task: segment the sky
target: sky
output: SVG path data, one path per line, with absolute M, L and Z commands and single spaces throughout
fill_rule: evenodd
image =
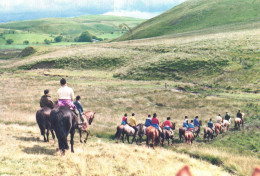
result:
M 83 15 L 90 15 L 103 14 L 108 15 L 127 16 L 141 18 L 149 19 L 185 1 L 186 0 L 0 0 L 0 22 L 4 22 L 25 20 L 41 18 L 52 17 L 71 17 Z

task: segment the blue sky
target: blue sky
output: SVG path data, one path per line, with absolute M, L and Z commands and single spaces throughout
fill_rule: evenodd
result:
M 123 16 L 129 16 L 143 18 L 150 18 L 159 14 L 185 1 L 186 0 L 0 0 L 0 22 L 16 21 L 48 17 L 70 17 L 91 14 L 103 14 Z

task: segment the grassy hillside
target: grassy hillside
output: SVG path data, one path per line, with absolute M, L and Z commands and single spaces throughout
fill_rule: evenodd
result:
M 260 16 L 259 10 L 260 8 L 260 2 L 255 0 L 187 0 L 187 1 L 171 9 L 166 12 L 143 23 L 134 28 L 133 33 L 128 33 L 118 39 L 121 40 L 138 39 L 158 36 L 177 33 L 199 30 L 207 28 L 214 28 L 218 26 L 227 27 L 224 25 L 230 25 L 238 23 L 243 24 L 254 22 L 259 22 Z

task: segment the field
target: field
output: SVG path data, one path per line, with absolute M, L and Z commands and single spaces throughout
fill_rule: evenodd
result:
M 260 32 L 258 28 L 238 31 L 207 34 L 174 35 L 158 38 L 116 43 L 93 44 L 73 46 L 58 46 L 36 47 L 37 53 L 24 58 L 8 58 L 0 60 L 1 83 L 0 116 L 1 133 L 0 140 L 0 173 L 8 175 L 36 175 L 40 173 L 47 175 L 147 175 L 172 175 L 185 164 L 189 165 L 194 175 L 250 175 L 254 166 L 260 165 L 259 128 L 260 124 L 259 93 L 259 52 Z M 138 123 L 143 123 L 147 115 L 156 112 L 159 116 L 160 121 L 164 121 L 169 115 L 177 125 L 177 130 L 182 124 L 183 119 L 186 114 L 192 120 L 197 114 L 205 127 L 209 118 L 214 118 L 220 113 L 223 117 L 225 112 L 230 112 L 233 120 L 238 109 L 246 114 L 246 120 L 244 129 L 231 131 L 216 138 L 211 143 L 204 142 L 201 134 L 192 147 L 178 141 L 178 129 L 175 133 L 174 145 L 153 150 L 145 147 L 144 143 L 140 145 L 130 145 L 112 140 L 115 133 L 115 128 L 120 122 L 123 114 L 135 112 Z M 91 136 L 87 144 L 80 144 L 76 133 L 75 155 L 67 152 L 65 157 L 61 157 L 59 153 L 54 150 L 58 146 L 52 142 L 44 144 L 35 120 L 35 113 L 39 108 L 39 100 L 45 88 L 50 89 L 52 97 L 56 99 L 56 92 L 59 87 L 59 81 L 63 76 L 67 79 L 69 86 L 73 87 L 76 95 L 81 95 L 84 107 L 97 113 L 94 121 L 90 128 Z M 5 51 L 11 55 L 17 51 Z
M 121 36 L 125 32 L 120 29 L 119 25 L 126 24 L 132 28 L 145 20 L 127 17 L 123 17 L 100 15 L 87 15 L 83 16 L 71 18 L 49 18 L 34 20 L 12 22 L 0 24 L 0 49 L 10 48 L 15 49 L 28 46 L 29 45 L 24 45 L 24 41 L 28 40 L 30 45 L 43 45 L 45 38 L 51 42 L 55 42 L 54 37 L 61 35 L 63 36 L 63 43 L 70 43 L 83 32 L 87 31 L 96 36 L 103 39 L 107 40 L 116 38 Z M 10 45 L 6 45 L 6 39 L 13 39 L 14 42 Z M 64 45 L 61 43 L 55 43 L 55 45 Z

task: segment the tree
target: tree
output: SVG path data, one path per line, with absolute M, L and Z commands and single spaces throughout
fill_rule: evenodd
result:
M 92 37 L 88 31 L 84 32 L 79 36 L 78 41 L 79 42 L 92 42 Z
M 12 44 L 14 42 L 13 39 L 7 39 L 6 42 L 8 44 Z
M 54 42 L 61 42 L 63 37 L 62 36 L 58 36 L 57 37 L 56 36 L 54 40 L 56 41 Z
M 52 42 L 50 40 L 46 39 L 44 41 L 45 44 L 50 44 Z
M 27 41 L 26 39 L 23 43 L 23 44 L 28 45 L 29 43 L 28 39 Z

